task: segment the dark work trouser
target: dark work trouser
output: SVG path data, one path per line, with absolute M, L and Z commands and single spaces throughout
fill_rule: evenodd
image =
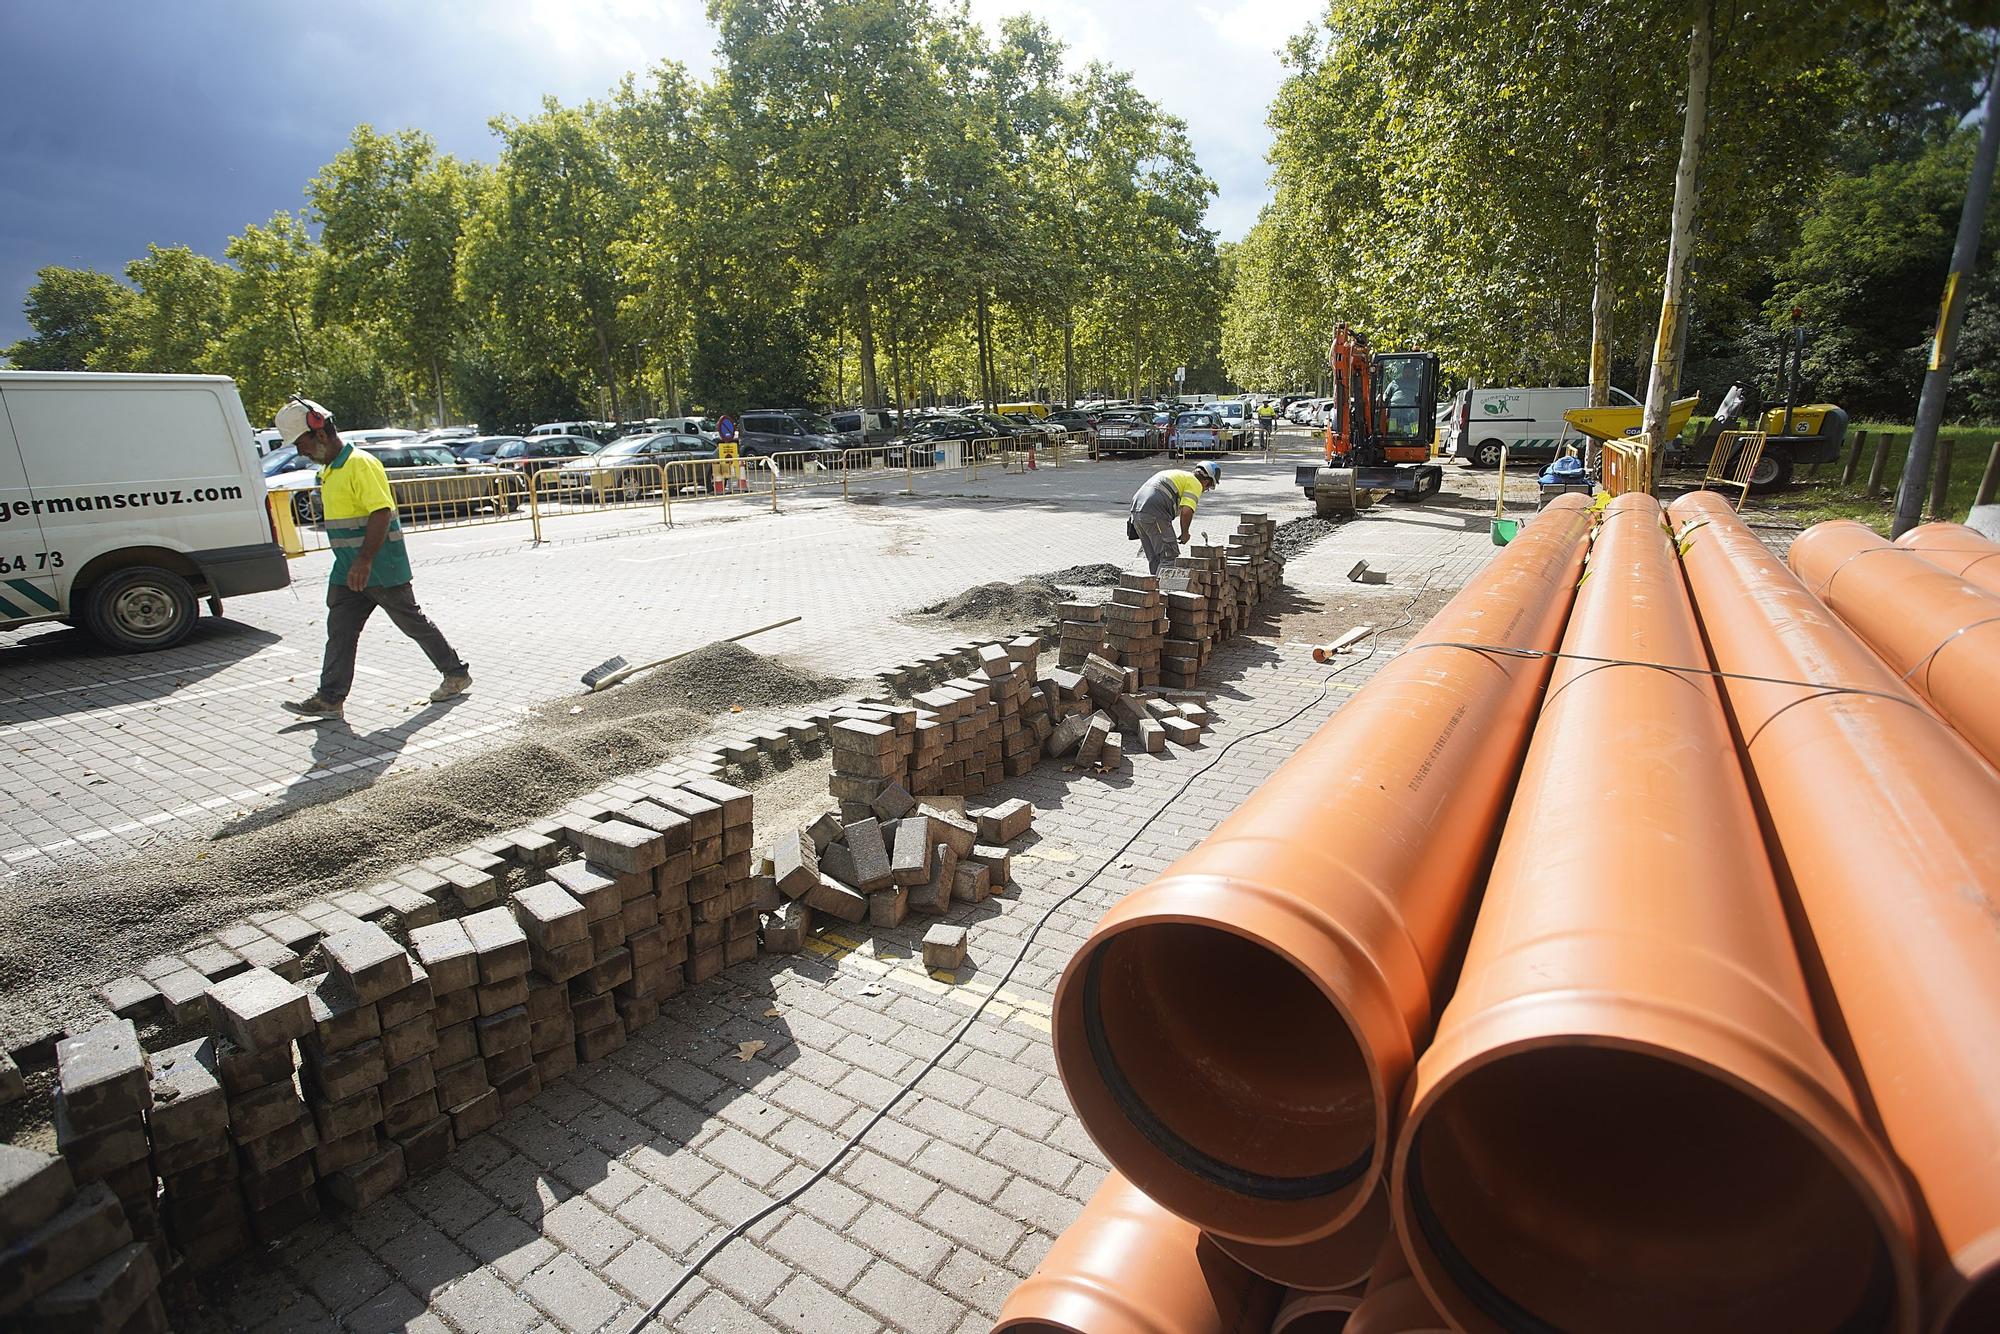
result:
M 442 675 L 464 674 L 467 668 L 432 621 L 423 612 L 414 597 L 413 584 L 407 582 L 396 586 L 370 587 L 357 594 L 342 583 L 329 584 L 327 634 L 319 692 L 321 698 L 332 703 L 343 702 L 352 688 L 359 636 L 373 611 L 380 605 L 398 629 L 417 643 Z
M 1157 575 L 1163 561 L 1178 556 L 1178 545 L 1175 521 L 1158 519 L 1135 511 L 1129 516 L 1138 536 L 1151 573 Z

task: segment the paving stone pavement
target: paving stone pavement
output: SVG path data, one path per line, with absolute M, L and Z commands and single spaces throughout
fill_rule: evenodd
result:
M 187 642 L 163 653 L 120 658 L 59 624 L 0 637 L 0 875 L 31 862 L 113 863 L 168 838 L 209 837 L 231 819 L 283 799 L 297 803 L 495 745 L 530 706 L 576 691 L 583 670 L 615 653 L 642 662 L 797 613 L 805 619 L 752 644 L 823 674 L 863 675 L 964 638 L 963 627 L 908 622 L 904 614 L 973 585 L 1085 562 L 1114 561 L 1142 569 L 1121 520 L 1130 496 L 1158 458 L 1004 474 L 917 476 L 915 496 L 901 496 L 896 476 L 857 484 L 848 502 L 835 491 L 785 494 L 775 515 L 757 498 L 676 505 L 674 528 L 660 526 L 651 507 L 550 519 L 538 549 L 521 522 L 412 533 L 418 599 L 473 667 L 472 694 L 442 706 L 423 700 L 436 679 L 418 649 L 378 616 L 365 633 L 345 727 L 301 722 L 277 710 L 277 700 L 312 693 L 323 639 L 324 553 L 294 561 L 292 589 L 230 601 L 225 618 L 204 618 Z M 1302 508 L 1286 466 L 1234 461 L 1201 526 L 1223 533 L 1245 509 L 1285 515 Z
M 1018 885 L 981 905 L 956 905 L 948 920 L 971 929 L 971 961 L 954 974 L 928 974 L 920 964 L 922 921 L 894 930 L 828 929 L 801 956 L 763 956 L 675 999 L 620 1051 L 543 1092 L 450 1156 L 442 1167 L 359 1216 L 317 1221 L 270 1256 L 238 1267 L 174 1313 L 178 1329 L 623 1330 L 726 1230 L 799 1184 L 943 1046 L 1026 944 L 1025 956 L 977 1023 L 828 1177 L 724 1247 L 665 1309 L 658 1326 L 680 1330 L 902 1331 L 906 1334 L 983 1330 L 1100 1183 L 1106 1166 L 1068 1106 L 1049 1048 L 1049 1002 L 1062 967 L 1106 908 L 1197 843 L 1421 627 L 1399 622 L 1399 609 L 1456 586 L 1491 555 L 1479 501 L 1447 498 L 1421 510 L 1388 508 L 1348 522 L 1293 564 L 1272 617 L 1219 652 L 1209 669 L 1214 725 L 1197 748 L 1134 756 L 1114 775 L 1069 774 L 1047 762 L 994 794 L 1029 798 L 1040 814 L 1013 859 Z M 1316 666 L 1308 647 L 1357 622 L 1383 630 L 1377 654 Z M 1362 556 L 1390 578 L 1361 598 L 1343 574 Z M 1036 569 L 1066 562 L 1043 549 L 1013 560 Z M 763 1042 L 746 1061 L 738 1043 Z

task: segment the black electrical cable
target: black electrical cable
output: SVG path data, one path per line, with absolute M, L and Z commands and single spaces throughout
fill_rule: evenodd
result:
M 1317 692 L 1297 709 L 1276 722 L 1232 738 L 1204 764 L 1184 779 L 1100 865 L 1050 905 L 1032 925 L 1012 961 L 962 1024 L 835 1152 L 803 1181 L 726 1232 L 691 1262 L 653 1304 L 629 1328 L 626 1334 L 640 1334 L 668 1304 L 720 1251 L 765 1218 L 788 1206 L 832 1172 L 861 1142 L 969 1032 L 1025 959 L 1040 932 L 1055 914 L 1098 879 L 1149 827 L 1237 745 L 1286 727 L 1326 698 L 1336 676 L 1375 657 L 1384 628 L 1369 633 L 1367 651 L 1327 673 Z M 1409 624 L 1416 605 L 1442 565 L 1427 570 L 1411 598 L 1387 630 L 1399 629 Z

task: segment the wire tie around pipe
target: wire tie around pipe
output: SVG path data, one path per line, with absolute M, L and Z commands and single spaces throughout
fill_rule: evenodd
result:
M 1985 625 L 2000 623 L 2000 614 L 1979 619 L 1958 628 L 1948 634 L 1932 649 L 1917 660 L 1909 670 L 1902 674 L 1902 680 L 1909 680 L 1918 672 L 1928 665 L 1933 658 L 1958 637 Z
M 1795 687 L 1827 694 L 1851 694 L 1877 697 L 1917 707 L 1917 701 L 1908 695 L 1873 689 L 1711 669 L 1603 656 L 1456 641 L 1426 641 L 1406 646 L 1404 653 L 1431 647 L 1453 648 L 1527 659 L 1565 659 L 1602 665 L 1643 667 L 1672 673 Z M 1985 622 L 1975 622 L 1973 626 L 1964 627 L 1959 633 Z

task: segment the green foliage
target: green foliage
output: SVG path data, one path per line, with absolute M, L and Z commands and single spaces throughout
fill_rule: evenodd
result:
M 1801 308 L 1812 331 L 1803 371 L 1815 394 L 1843 404 L 1852 413 L 1897 418 L 1913 415 L 1966 187 L 1976 134 L 1969 130 L 1928 149 L 1912 161 L 1882 163 L 1863 174 L 1831 180 L 1804 217 L 1797 247 L 1778 265 L 1776 288 L 1763 309 L 1769 325 L 1787 324 L 1792 307 Z M 1995 282 L 1992 258 L 2000 244 L 2000 214 L 1988 213 L 1981 248 L 1984 263 L 1967 311 L 1967 346 L 1960 350 L 1953 407 L 1984 417 L 2000 412 L 2000 400 L 1993 396 L 1994 362 L 1977 358 L 1976 348 L 1990 345 L 2000 284 Z
M 812 340 L 807 321 L 800 312 L 762 309 L 751 301 L 737 306 L 705 311 L 696 319 L 693 335 L 693 354 L 689 377 L 693 398 L 716 412 L 740 413 L 751 408 L 796 406 L 824 401 L 824 382 L 812 358 Z
M 93 270 L 48 266 L 39 270 L 25 301 L 25 315 L 34 334 L 6 348 L 4 354 L 14 367 L 22 370 L 85 371 L 109 339 L 111 326 L 128 321 L 134 293 L 111 275 Z
M 165 249 L 149 244 L 147 257 L 132 261 L 125 271 L 139 298 L 120 305 L 106 321 L 106 340 L 89 358 L 92 370 L 162 373 L 193 373 L 205 370 L 209 345 L 221 334 L 226 318 L 226 293 L 232 270 L 182 245 Z
M 1296 387 L 1317 368 L 1326 333 L 1342 320 L 1364 330 L 1378 346 L 1416 344 L 1439 351 L 1448 374 L 1491 383 L 1584 383 L 1590 356 L 1593 292 L 1606 296 L 1614 378 L 1633 385 L 1652 355 L 1686 91 L 1689 0 L 1569 0 L 1537 7 L 1492 0 L 1412 5 L 1406 0 L 1333 0 L 1322 22 L 1288 47 L 1291 73 L 1272 104 L 1276 198 L 1242 245 L 1224 321 L 1224 355 L 1235 377 L 1267 387 Z M 1867 0 L 1831 7 L 1781 0 L 1755 8 L 1716 6 L 1716 59 L 1694 229 L 1691 351 L 1708 371 L 1744 370 L 1776 355 L 1733 340 L 1771 294 L 1773 269 L 1793 251 L 1803 209 L 1839 162 L 1916 151 L 1955 124 L 1990 53 L 1989 40 L 1922 0 Z

